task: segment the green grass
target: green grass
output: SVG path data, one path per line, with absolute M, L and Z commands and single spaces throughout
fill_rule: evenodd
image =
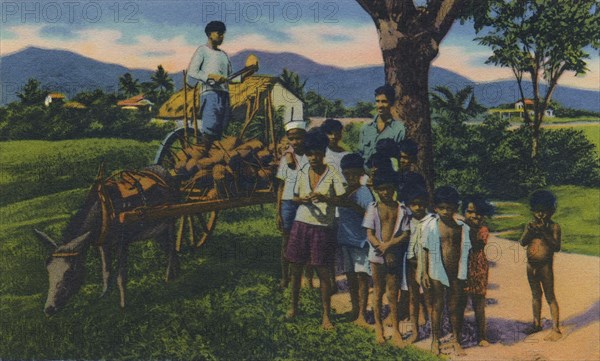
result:
M 101 164 L 104 160 L 107 174 L 117 169 L 130 168 L 140 168 L 150 163 L 158 147 L 158 142 L 152 142 L 146 143 L 132 140 L 110 139 L 81 139 L 62 141 L 18 141 L 0 142 L 0 204 L 3 205 L 22 200 L 33 198 L 38 196 L 91 185 Z
M 599 122 L 600 118 L 599 117 L 589 116 L 583 116 L 579 117 L 555 117 L 551 118 L 547 117 L 544 118 L 544 123 L 552 124 L 559 123 L 563 123 L 584 122 Z
M 176 281 L 166 284 L 163 280 L 167 259 L 152 241 L 139 242 L 130 246 L 128 304 L 125 311 L 119 310 L 117 289 L 103 299 L 98 299 L 101 289 L 100 264 L 97 249 L 89 249 L 86 264 L 86 282 L 62 312 L 48 319 L 42 313 L 47 291 L 47 273 L 44 265 L 47 251 L 34 237 L 32 228 L 39 228 L 58 240 L 65 225 L 80 205 L 94 176 L 99 159 L 107 159 L 115 170 L 129 161 L 143 166 L 156 148 L 150 144 L 122 141 L 90 141 L 67 142 L 13 142 L 0 144 L 0 161 L 3 166 L 2 196 L 19 179 L 26 181 L 25 194 L 11 196 L 11 202 L 0 203 L 0 359 L 221 360 L 246 360 L 337 359 L 354 360 L 377 359 L 436 360 L 433 355 L 412 347 L 400 350 L 391 346 L 380 347 L 374 343 L 374 334 L 345 322 L 338 317 L 334 318 L 337 328 L 331 333 L 320 329 L 320 298 L 317 290 L 302 290 L 301 315 L 294 323 L 285 323 L 282 318 L 289 304 L 289 291 L 283 292 L 278 289 L 280 236 L 274 224 L 274 207 L 270 205 L 230 210 L 221 214 L 214 235 L 202 249 L 183 248 L 181 256 L 182 273 Z M 36 179 L 28 164 L 33 160 L 36 165 L 46 164 L 49 169 L 59 169 L 55 161 L 71 164 L 82 158 L 90 160 L 79 164 L 78 171 L 64 179 L 63 187 L 43 187 L 43 183 L 57 184 L 55 171 L 45 171 L 45 179 Z M 121 154 L 125 159 L 113 159 L 128 149 L 138 155 Z M 79 173 L 88 174 L 88 180 L 78 179 Z
M 563 243 L 562 251 L 596 256 L 600 256 L 600 189 L 575 186 L 557 186 L 548 188 L 558 197 L 558 210 L 552 218 L 561 225 Z M 489 221 L 492 230 L 502 232 L 501 236 L 515 240 L 519 238 L 526 223 L 531 217 L 527 200 L 523 199 L 517 202 L 497 202 L 497 215 Z

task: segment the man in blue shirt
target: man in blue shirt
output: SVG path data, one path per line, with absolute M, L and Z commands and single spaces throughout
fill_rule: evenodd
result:
M 391 112 L 391 108 L 394 103 L 396 98 L 394 90 L 389 84 L 380 87 L 375 90 L 375 102 L 377 113 L 372 122 L 362 127 L 359 140 L 359 152 L 367 162 L 376 151 L 376 145 L 379 140 L 384 139 L 391 139 L 398 143 L 404 139 L 406 134 L 406 130 L 404 124 L 399 120 L 393 118 Z
M 219 21 L 210 21 L 205 28 L 205 33 L 208 38 L 207 44 L 199 46 L 191 59 L 188 69 L 188 76 L 201 84 L 201 94 L 199 112 L 199 117 L 202 121 L 202 133 L 203 157 L 207 155 L 214 141 L 221 139 L 223 133 L 226 128 L 231 116 L 228 82 L 239 82 L 240 79 L 230 80 L 226 79 L 232 74 L 232 67 L 228 55 L 218 47 L 223 43 L 226 28 L 225 24 Z

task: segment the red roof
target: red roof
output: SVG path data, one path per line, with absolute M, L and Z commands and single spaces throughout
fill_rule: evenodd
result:
M 137 106 L 142 105 L 138 103 L 143 100 L 144 100 L 144 94 L 140 94 L 138 95 L 137 95 L 127 99 L 119 101 L 117 104 L 119 106 Z
M 49 96 L 53 99 L 64 99 L 65 97 L 65 95 L 61 93 L 49 93 L 48 96 Z
M 524 104 L 527 105 L 534 105 L 534 101 L 531 99 L 525 99 L 525 100 Z M 520 100 L 515 103 L 515 104 L 523 102 Z

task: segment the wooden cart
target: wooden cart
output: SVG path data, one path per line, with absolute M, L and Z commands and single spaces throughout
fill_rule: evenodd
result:
M 135 222 L 173 217 L 178 219 L 177 240 L 177 249 L 179 250 L 185 238 L 189 238 L 190 243 L 196 247 L 202 247 L 216 227 L 218 215 L 221 210 L 276 202 L 275 174 L 280 156 L 278 149 L 279 141 L 274 122 L 275 114 L 272 96 L 273 85 L 278 82 L 278 78 L 266 77 L 252 77 L 244 85 L 234 85 L 245 89 L 234 88 L 233 94 L 244 94 L 236 99 L 231 99 L 232 109 L 238 120 L 237 128 L 240 124 L 239 119 L 243 120 L 237 139 L 241 142 L 253 139 L 259 134 L 261 140 L 272 154 L 272 160 L 269 164 L 270 179 L 253 189 L 247 189 L 230 196 L 221 194 L 217 199 L 206 200 L 206 189 L 184 182 L 179 185 L 180 202 L 153 206 L 144 206 L 119 213 L 119 220 L 122 224 Z M 182 94 L 175 94 L 163 107 L 170 109 L 182 108 L 176 101 L 183 98 L 183 115 L 185 126 L 176 130 L 168 135 L 161 144 L 153 162 L 173 171 L 178 160 L 177 153 L 191 146 L 198 144 L 199 134 L 198 122 L 196 118 L 196 109 L 198 105 L 198 95 L 196 91 L 185 86 Z M 247 135 L 250 128 L 254 130 L 248 137 Z M 219 146 L 219 141 L 212 147 Z

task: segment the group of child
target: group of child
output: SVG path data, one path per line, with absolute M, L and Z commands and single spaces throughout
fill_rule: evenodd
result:
M 433 192 L 432 204 L 423 178 L 414 168 L 418 149 L 414 142 L 405 139 L 399 143 L 385 138 L 378 142 L 375 154 L 366 160 L 360 154 L 346 152 L 339 144 L 343 127 L 339 121 L 328 118 L 321 127 L 307 131 L 303 121 L 288 122 L 285 127 L 290 147 L 283 155 L 276 175 L 280 182 L 277 206 L 277 223 L 283 234 L 281 287 L 291 286 L 291 306 L 285 317 L 290 320 L 297 316 L 301 282 L 304 269 L 310 277 L 315 269 L 319 279 L 323 311 L 322 326 L 325 330 L 334 328 L 330 318 L 331 296 L 335 291 L 335 273 L 344 273 L 347 279 L 352 306 L 351 317 L 356 324 L 367 328 L 367 308 L 370 277 L 374 288 L 371 303 L 375 320 L 376 342 L 385 343 L 382 310 L 383 294 L 387 294 L 393 331 L 392 342 L 399 347 L 417 341 L 420 303 L 424 301 L 431 324 L 433 353 L 439 354 L 443 308 L 446 302 L 452 329 L 452 345 L 457 355 L 464 354 L 460 342 L 467 297 L 471 298 L 476 320 L 480 346 L 488 346 L 485 316 L 485 300 L 488 278 L 488 263 L 484 252 L 489 232 L 483 221 L 494 212 L 492 205 L 481 196 L 467 196 L 461 199 L 456 189 L 450 186 L 439 187 Z M 550 305 L 554 323 L 552 332 L 546 339 L 555 340 L 561 336 L 558 326 L 558 308 L 553 290 L 552 255 L 560 249 L 560 227 L 550 219 L 556 207 L 556 199 L 549 191 L 537 191 L 532 195 L 531 202 L 534 219 L 528 225 L 520 241 L 522 245 L 528 247 L 528 264 L 527 273 L 533 296 L 534 324 L 530 332 L 541 331 L 540 317 L 542 288 Z M 412 332 L 406 341 L 400 331 L 399 302 L 401 291 L 406 291 Z M 457 214 L 462 202 L 462 215 Z M 433 205 L 433 212 L 429 212 L 429 203 Z

